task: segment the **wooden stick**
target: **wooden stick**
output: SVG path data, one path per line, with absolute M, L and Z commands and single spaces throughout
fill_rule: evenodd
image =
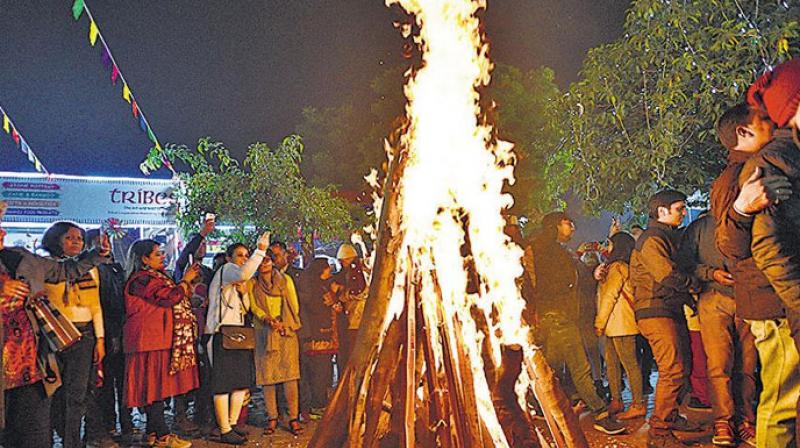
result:
M 339 384 L 328 406 L 321 422 L 310 441 L 308 447 L 313 448 L 333 448 L 347 446 L 351 430 L 350 422 L 361 417 L 355 415 L 357 392 L 361 392 L 365 377 L 369 375 L 368 370 L 378 355 L 378 344 L 392 291 L 394 286 L 396 267 L 396 255 L 402 243 L 403 233 L 400 227 L 399 190 L 400 181 L 407 162 L 407 149 L 400 147 L 389 167 L 387 180 L 384 187 L 384 199 L 379 222 L 378 240 L 376 246 L 376 258 L 369 292 L 360 329 L 348 364 L 343 370 Z M 357 439 L 360 433 L 352 434 Z
M 573 411 L 566 396 L 560 387 L 553 371 L 547 363 L 541 351 L 537 349 L 529 356 L 525 356 L 526 369 L 530 378 L 534 381 L 536 397 L 546 415 L 551 416 L 548 420 L 549 428 L 559 447 L 580 448 L 588 448 L 588 443 L 580 426 L 578 418 Z

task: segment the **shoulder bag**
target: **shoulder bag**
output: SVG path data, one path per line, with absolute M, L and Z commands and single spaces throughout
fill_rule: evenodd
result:
M 219 328 L 219 333 L 222 337 L 222 347 L 227 350 L 253 350 L 255 347 L 255 332 L 249 318 L 249 314 L 245 315 L 244 325 L 222 325 L 222 307 L 224 306 L 223 285 L 223 275 L 224 265 L 220 270 L 219 302 L 218 313 L 220 325 Z M 236 291 L 237 296 L 240 301 L 241 310 L 244 311 L 244 305 L 240 293 Z

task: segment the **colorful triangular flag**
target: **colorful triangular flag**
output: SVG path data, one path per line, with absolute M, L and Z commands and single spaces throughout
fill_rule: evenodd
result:
M 34 163 L 35 159 L 36 159 L 34 154 L 33 153 L 33 152 L 28 149 L 27 153 L 27 157 L 29 161 L 29 162 Z
M 25 140 L 21 140 L 20 149 L 22 153 L 27 155 L 30 162 L 31 160 L 31 153 L 30 148 Z
M 73 4 L 72 9 L 73 16 L 76 21 L 79 20 L 79 19 L 83 12 L 84 8 L 84 0 L 76 0 Z
M 90 24 L 89 37 L 90 43 L 93 47 L 96 43 L 99 32 L 98 25 L 97 27 L 96 23 L 92 20 Z
M 112 63 L 110 54 L 107 47 L 104 42 L 101 41 L 101 59 L 102 63 L 106 69 L 112 68 L 111 67 Z
M 139 111 L 137 102 L 134 99 L 131 104 L 132 106 L 132 113 L 134 117 L 138 117 L 139 115 Z
M 139 119 L 140 117 L 139 123 L 142 130 L 142 131 L 147 132 L 147 131 L 149 128 L 149 127 L 146 122 L 143 115 L 140 114 Z
M 112 84 L 115 85 L 119 76 L 119 70 L 115 63 L 112 67 L 112 72 L 111 76 Z
M 11 134 L 13 139 L 18 146 L 20 143 L 20 137 L 16 129 L 12 126 L 11 129 Z
M 3 128 L 6 133 L 9 133 L 10 131 L 10 121 L 7 115 L 5 114 L 3 114 Z
M 148 137 L 152 143 L 156 144 L 157 142 L 156 138 L 151 128 L 148 126 L 146 131 Z
M 123 99 L 129 103 L 131 103 L 131 92 L 126 82 L 123 86 L 122 95 Z

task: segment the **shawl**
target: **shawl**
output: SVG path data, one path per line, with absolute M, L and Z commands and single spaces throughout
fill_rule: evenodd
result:
M 185 295 L 182 299 L 172 307 L 173 315 L 172 347 L 171 351 L 169 373 L 173 375 L 180 371 L 196 366 L 197 362 L 197 356 L 195 347 L 195 343 L 197 336 L 197 321 L 196 317 L 192 311 L 189 295 Z M 147 271 L 158 280 L 165 283 L 170 287 L 176 287 L 175 282 L 163 272 L 154 270 Z
M 292 334 L 300 329 L 299 307 L 298 300 L 289 276 L 273 269 L 271 278 L 265 278 L 260 274 L 255 277 L 252 289 L 252 299 L 258 308 L 266 311 L 271 319 L 280 320 Z M 270 329 L 267 340 L 267 352 L 277 349 L 277 339 L 283 336 L 279 333 Z

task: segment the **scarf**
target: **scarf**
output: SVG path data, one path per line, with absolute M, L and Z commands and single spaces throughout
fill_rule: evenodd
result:
M 195 347 L 195 343 L 197 336 L 197 322 L 196 317 L 192 311 L 189 295 L 184 294 L 183 298 L 172 307 L 173 315 L 172 347 L 171 352 L 169 374 L 174 375 L 180 371 L 197 366 L 197 356 Z M 170 277 L 160 271 L 152 270 L 147 271 L 158 281 L 164 282 L 170 288 L 180 288 Z
M 260 274 L 256 276 L 252 290 L 252 299 L 257 306 L 266 311 L 271 318 L 281 321 L 287 329 L 286 336 L 292 335 L 300 328 L 299 311 L 299 306 L 296 295 L 290 294 L 286 277 L 279 270 L 273 269 L 271 277 L 265 278 Z M 272 331 L 270 327 L 268 332 L 266 350 L 270 351 L 277 350 L 279 338 L 283 336 L 277 331 Z

